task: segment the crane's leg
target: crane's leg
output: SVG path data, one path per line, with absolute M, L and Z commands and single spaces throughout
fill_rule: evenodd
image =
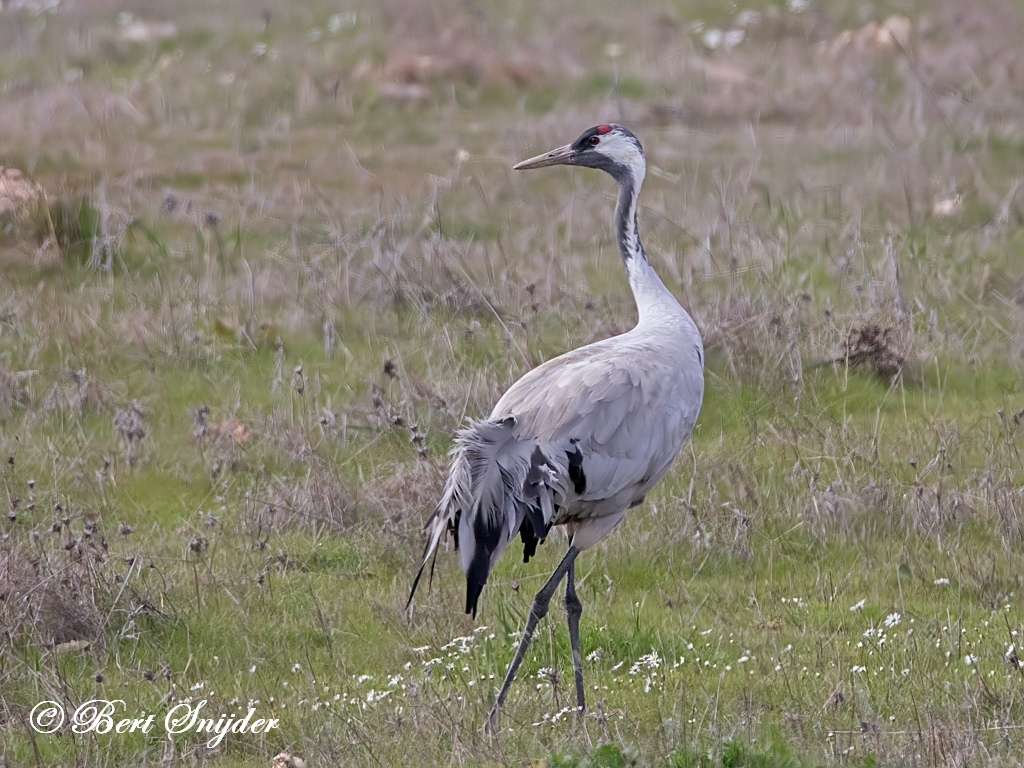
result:
M 549 579 L 535 596 L 523 633 L 496 700 L 489 715 L 489 725 L 493 726 L 497 718 L 497 714 L 504 702 L 511 684 L 522 661 L 537 624 L 547 613 L 550 601 L 559 584 L 566 573 L 572 569 L 574 561 L 580 551 L 571 546 Z
M 564 603 L 567 615 L 576 691 L 578 714 L 581 718 L 585 710 L 585 696 L 583 683 L 582 664 L 579 636 L 579 622 L 582 611 L 582 605 L 577 595 L 575 587 L 575 568 L 573 560 L 568 567 Z

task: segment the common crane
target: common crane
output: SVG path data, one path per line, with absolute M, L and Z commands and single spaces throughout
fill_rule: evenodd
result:
M 647 170 L 642 145 L 630 131 L 618 125 L 599 125 L 584 132 L 575 142 L 514 165 L 521 170 L 568 164 L 607 171 L 619 184 L 614 231 L 639 314 L 638 324 L 628 332 L 575 349 L 536 367 L 511 386 L 486 419 L 476 420 L 457 432 L 449 475 L 441 499 L 427 523 L 428 538 L 421 566 L 412 586 L 410 604 L 425 567 L 446 530 L 453 536 L 467 581 L 465 611 L 475 617 L 480 594 L 495 563 L 518 532 L 523 544 L 524 562 L 528 562 L 553 525 L 563 527 L 570 542 L 565 556 L 535 597 L 525 627 L 490 715 L 491 723 L 502 706 L 534 632 L 562 578 L 566 576 L 565 600 L 579 714 L 586 709 L 578 631 L 582 607 L 575 588 L 575 558 L 615 529 L 630 508 L 636 507 L 668 470 L 692 430 L 701 407 L 704 385 L 704 354 L 702 340 L 696 325 L 653 269 L 642 246 L 637 229 L 637 198 Z

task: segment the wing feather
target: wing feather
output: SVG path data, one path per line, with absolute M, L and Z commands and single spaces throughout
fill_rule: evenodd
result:
M 691 431 L 699 410 L 703 393 L 702 356 L 694 345 L 684 344 L 667 352 L 655 339 L 633 339 L 627 334 L 571 351 L 536 368 L 511 387 L 492 412 L 491 419 L 515 415 L 517 436 L 561 446 L 577 439 L 585 458 L 583 468 L 588 480 L 585 492 L 577 497 L 581 502 L 610 498 L 627 489 L 652 484 L 665 473 Z

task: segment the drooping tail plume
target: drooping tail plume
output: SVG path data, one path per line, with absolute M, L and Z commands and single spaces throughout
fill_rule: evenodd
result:
M 537 539 L 543 539 L 550 525 L 557 496 L 565 493 L 557 479 L 568 476 L 568 457 L 561 461 L 553 460 L 533 441 L 520 441 L 515 434 L 516 418 L 511 416 L 503 419 L 478 420 L 457 433 L 450 472 L 441 500 L 426 524 L 428 538 L 420 568 L 414 581 L 407 604 L 408 608 L 428 562 L 434 557 L 443 533 L 452 534 L 467 581 L 465 612 L 475 617 L 479 598 L 493 565 L 526 520 L 531 528 L 530 536 L 523 535 L 527 557 L 533 554 Z

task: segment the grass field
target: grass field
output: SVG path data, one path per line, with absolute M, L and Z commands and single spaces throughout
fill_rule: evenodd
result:
M 1024 766 L 1024 671 L 1018 658 L 1024 597 L 1024 194 L 1024 7 L 1013 1 L 902 3 L 657 1 L 627 6 L 609 0 L 252 2 L 12 2 L 0 7 L 0 165 L 20 169 L 45 192 L 39 202 L 0 208 L 0 645 L 0 766 L 267 765 L 282 750 L 316 765 Z M 589 712 L 576 722 L 567 634 L 560 605 L 543 622 L 494 736 L 481 729 L 534 593 L 561 557 L 564 541 L 552 536 L 528 566 L 512 550 L 491 578 L 476 622 L 461 613 L 465 580 L 450 551 L 408 615 L 402 611 L 423 546 L 422 527 L 442 488 L 452 431 L 483 413 L 520 374 L 565 350 L 630 328 L 636 316 L 611 232 L 614 185 L 597 172 L 563 169 L 514 174 L 510 166 L 608 120 L 626 124 L 645 142 L 649 167 L 639 218 L 650 259 L 703 330 L 708 359 L 705 405 L 692 440 L 670 474 L 612 537 L 577 561 Z M 197 733 L 35 733 L 28 715 L 44 699 L 72 710 L 90 699 L 123 700 L 122 717 L 163 716 L 175 705 L 205 701 L 207 714 L 256 711 L 281 723 L 267 734 L 230 734 L 213 748 Z

